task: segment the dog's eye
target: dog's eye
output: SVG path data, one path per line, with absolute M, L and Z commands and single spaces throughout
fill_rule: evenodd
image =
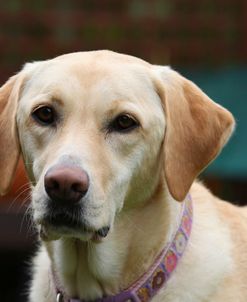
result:
M 110 127 L 112 131 L 125 132 L 127 132 L 139 126 L 139 124 L 134 118 L 127 114 L 121 114 L 111 123 Z
M 32 112 L 32 117 L 39 123 L 44 126 L 54 124 L 55 120 L 55 112 L 53 108 L 48 106 L 43 106 L 36 109 Z

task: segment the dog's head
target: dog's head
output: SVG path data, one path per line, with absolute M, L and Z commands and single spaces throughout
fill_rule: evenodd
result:
M 9 80 L 0 90 L 0 139 L 1 143 L 0 160 L 1 177 L 0 182 L 0 190 L 2 194 L 8 190 L 20 153 L 22 153 L 28 174 L 32 184 L 32 202 L 34 213 L 34 219 L 41 227 L 43 239 L 53 239 L 63 236 L 70 236 L 88 240 L 96 235 L 103 237 L 113 225 L 115 217 L 124 207 L 128 208 L 142 205 L 149 200 L 160 182 L 165 182 L 169 192 L 174 199 L 181 201 L 185 198 L 194 179 L 218 154 L 232 132 L 234 121 L 232 115 L 226 110 L 212 101 L 195 85 L 167 67 L 154 66 L 136 58 L 107 51 L 97 51 L 64 55 L 52 60 L 27 64 L 21 72 Z

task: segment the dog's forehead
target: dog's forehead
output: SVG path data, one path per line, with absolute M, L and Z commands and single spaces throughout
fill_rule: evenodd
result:
M 134 80 L 138 81 L 139 79 L 143 80 L 148 77 L 148 73 L 151 65 L 143 60 L 130 56 L 107 51 L 95 51 L 93 52 L 82 52 L 63 55 L 50 60 L 31 63 L 26 64 L 25 68 L 26 72 L 30 75 L 31 83 L 37 86 L 40 83 L 43 87 L 57 83 L 60 84 L 70 80 L 70 78 L 77 79 L 83 85 L 89 86 L 94 85 L 103 78 L 107 78 L 109 81 L 114 80 L 117 75 L 118 81 L 122 79 L 126 81 L 129 79 L 130 84 Z
M 97 51 L 93 52 L 87 52 L 75 53 L 61 56 L 51 60 L 44 61 L 27 64 L 24 68 L 29 75 L 29 79 L 23 93 L 32 98 L 38 95 L 48 95 L 58 99 L 66 99 L 74 101 L 83 100 L 87 100 L 87 104 L 91 100 L 100 101 L 98 100 L 109 101 L 116 99 L 136 101 L 141 100 L 146 100 L 153 103 L 155 98 L 159 104 L 151 76 L 152 65 L 137 58 L 108 51 Z

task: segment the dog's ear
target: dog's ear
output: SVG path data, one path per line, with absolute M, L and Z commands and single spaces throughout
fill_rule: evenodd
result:
M 214 102 L 194 84 L 180 75 L 176 72 L 167 67 L 156 67 L 155 72 L 159 79 L 155 81 L 156 88 L 161 100 L 165 112 L 166 122 L 166 129 L 164 143 L 164 166 L 166 179 L 169 191 L 176 200 L 181 201 L 184 199 L 197 175 L 215 158 L 229 138 L 234 128 L 234 119 L 231 113 L 219 105 Z
M 23 80 L 23 77 L 21 73 L 19 73 L 8 80 L 0 89 L 0 155 L 0 171 L 1 175 L 0 180 L 0 195 L 4 195 L 7 192 L 11 185 L 18 161 L 20 152 L 20 148 L 18 139 L 18 135 L 16 125 L 16 113 L 19 96 Z

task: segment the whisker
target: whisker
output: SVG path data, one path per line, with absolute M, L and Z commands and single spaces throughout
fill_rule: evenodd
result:
M 25 212 L 23 215 L 20 228 L 20 231 L 21 233 L 25 220 L 30 223 L 33 224 L 31 217 L 33 212 L 33 210 L 31 204 L 30 204 L 28 205 L 27 206 Z M 24 199 L 25 205 L 27 201 L 30 197 L 29 196 Z M 29 232 L 29 228 L 30 228 L 28 224 L 27 223 L 28 227 L 28 234 Z
M 37 233 L 37 230 L 35 225 L 32 219 L 33 210 L 31 206 L 32 205 L 29 205 L 23 218 L 22 225 L 22 227 L 25 220 L 26 218 L 27 224 L 27 234 L 32 236 L 33 235 Z
M 28 187 L 26 188 L 19 193 L 12 201 L 7 210 L 7 213 L 9 213 L 13 207 L 13 206 L 20 197 L 21 196 L 30 190 L 30 188 Z
M 34 185 L 35 183 L 36 182 L 29 181 L 25 183 L 21 186 L 19 187 L 18 188 L 17 192 L 18 192 L 25 187 L 28 186 L 30 187 L 30 185 Z

